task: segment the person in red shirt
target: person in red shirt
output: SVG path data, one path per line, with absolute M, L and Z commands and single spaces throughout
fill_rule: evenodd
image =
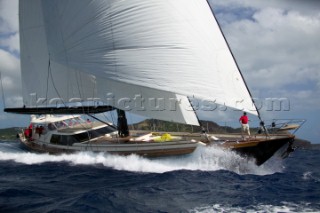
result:
M 250 138 L 250 130 L 248 122 L 249 122 L 248 115 L 247 117 L 246 113 L 245 111 L 241 117 L 240 117 L 239 121 L 241 124 L 242 129 L 241 133 L 243 138 L 244 138 L 243 133 L 243 132 L 247 132 L 247 133 L 249 136 Z

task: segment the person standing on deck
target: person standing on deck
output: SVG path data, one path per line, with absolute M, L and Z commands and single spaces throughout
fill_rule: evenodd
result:
M 241 117 L 240 117 L 239 121 L 241 124 L 242 129 L 241 133 L 243 138 L 244 138 L 243 132 L 247 132 L 247 133 L 249 136 L 250 138 L 250 130 L 248 122 L 249 122 L 248 116 L 247 116 L 245 111 Z

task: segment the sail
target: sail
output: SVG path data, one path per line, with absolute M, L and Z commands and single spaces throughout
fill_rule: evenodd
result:
M 130 108 L 132 112 L 154 118 L 185 123 L 198 123 L 194 112 L 188 104 L 188 97 L 212 102 L 256 114 L 252 100 L 225 40 L 206 0 L 134 0 L 126 1 L 106 0 L 102 1 L 90 0 L 66 0 L 62 1 L 50 0 L 20 1 L 21 62 L 25 105 L 30 106 L 34 98 L 38 102 L 40 96 L 45 104 L 53 99 L 61 99 L 67 102 L 71 99 L 91 100 L 96 98 L 104 102 L 111 97 L 116 99 L 113 106 L 124 109 Z M 154 101 L 156 105 L 150 109 L 149 105 L 130 107 L 121 104 L 123 99 L 136 104 L 138 98 L 144 99 L 141 103 L 148 103 Z M 36 85 L 29 82 L 37 82 Z
M 24 104 L 27 106 L 34 106 L 46 104 L 61 104 L 65 101 L 73 98 L 78 101 L 80 98 L 93 97 L 96 92 L 96 77 L 88 73 L 82 72 L 49 59 L 50 55 L 47 44 L 47 37 L 45 31 L 43 19 L 43 13 L 40 0 L 33 0 L 31 1 L 22 1 L 19 3 L 20 11 L 19 21 L 20 33 L 20 52 L 22 83 Z

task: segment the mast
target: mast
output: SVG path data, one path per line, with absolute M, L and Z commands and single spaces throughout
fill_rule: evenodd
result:
M 119 137 L 125 137 L 129 136 L 129 130 L 126 117 L 125 111 L 120 109 L 117 109 L 118 121 L 118 133 Z

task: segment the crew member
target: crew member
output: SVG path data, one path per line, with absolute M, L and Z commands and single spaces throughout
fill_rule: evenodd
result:
M 248 125 L 249 120 L 247 115 L 245 111 L 241 117 L 240 117 L 239 121 L 241 124 L 242 129 L 241 134 L 243 138 L 244 138 L 244 137 L 243 133 L 246 132 L 247 132 L 247 133 L 250 137 L 250 132 L 249 123 Z

